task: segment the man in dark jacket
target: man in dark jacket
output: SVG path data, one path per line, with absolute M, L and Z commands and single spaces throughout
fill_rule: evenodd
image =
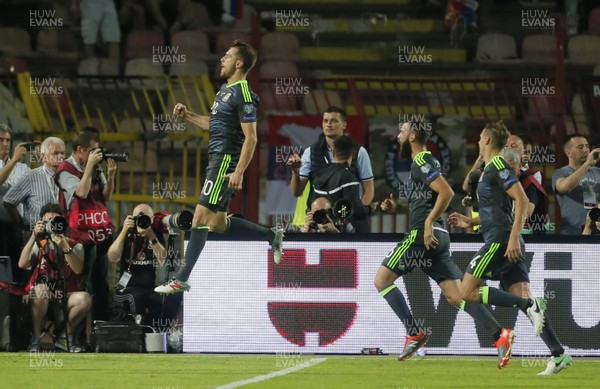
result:
M 310 204 L 316 197 L 328 197 L 334 206 L 338 200 L 345 199 L 349 201 L 352 205 L 352 214 L 350 220 L 358 233 L 363 233 L 368 232 L 368 223 L 365 221 L 370 214 L 371 208 L 369 205 L 363 205 L 361 200 L 360 191 L 360 182 L 354 173 L 349 170 L 354 154 L 354 145 L 351 139 L 347 136 L 340 136 L 334 140 L 334 148 L 333 150 L 334 162 L 328 165 L 318 173 L 313 183 L 314 197 L 310 199 Z

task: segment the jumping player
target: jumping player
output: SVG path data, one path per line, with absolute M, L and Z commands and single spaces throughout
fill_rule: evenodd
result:
M 247 74 L 254 65 L 257 57 L 254 49 L 246 43 L 236 40 L 221 59 L 220 76 L 227 80 L 216 95 L 209 116 L 202 116 L 187 110 L 185 105 L 179 103 L 173 108 L 175 114 L 210 132 L 209 149 L 209 160 L 205 179 L 198 205 L 195 210 L 190 238 L 185 255 L 185 264 L 171 280 L 155 289 L 159 293 L 170 294 L 189 290 L 190 286 L 187 280 L 205 244 L 209 231 L 221 233 L 242 234 L 268 240 L 273 248 L 274 262 L 280 263 L 282 256 L 283 229 L 278 227 L 270 229 L 249 222 L 240 218 L 227 218 L 227 211 L 234 191 L 243 189 L 243 175 L 251 160 L 257 143 L 256 124 L 258 97 L 250 88 L 246 79 Z

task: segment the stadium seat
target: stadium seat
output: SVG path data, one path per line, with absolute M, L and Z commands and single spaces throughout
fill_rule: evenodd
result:
M 300 56 L 300 50 L 298 38 L 293 33 L 287 32 L 268 32 L 263 35 L 261 39 L 261 52 L 263 60 L 289 60 L 293 61 L 298 59 Z
M 517 51 L 515 39 L 510 35 L 499 33 L 488 33 L 480 36 L 477 43 L 476 56 L 476 60 L 479 62 L 495 62 L 509 60 L 517 60 Z
M 295 63 L 288 61 L 264 61 L 260 66 L 260 76 L 261 80 L 274 80 L 278 78 L 299 78 L 299 72 L 297 67 Z
M 526 63 L 547 64 L 555 63 L 556 53 L 556 39 L 554 35 L 544 34 L 527 35 L 523 40 L 522 45 L 522 58 Z
M 251 38 L 249 33 L 238 31 L 226 31 L 218 34 L 216 38 L 216 46 L 215 53 L 219 58 L 223 56 L 229 48 L 234 40 L 240 40 L 245 42 L 250 43 Z
M 34 54 L 31 48 L 31 40 L 28 31 L 24 29 L 15 27 L 0 27 L 0 53 L 11 55 L 25 55 L 29 56 Z
M 208 75 L 208 65 L 203 61 L 196 60 L 192 61 L 186 61 L 185 63 L 177 64 L 171 64 L 169 74 L 173 76 L 175 75 L 190 76 Z
M 216 57 L 210 52 L 210 46 L 208 36 L 204 33 L 200 31 L 182 31 L 175 33 L 172 37 L 172 45 L 179 48 L 177 54 L 184 54 L 186 57 L 186 61 L 193 60 L 202 60 L 211 58 L 211 59 Z
M 118 123 L 118 133 L 127 133 L 142 134 L 146 132 L 152 132 L 152 124 L 151 120 L 147 119 L 142 120 L 138 118 L 128 118 L 130 119 L 125 119 Z
M 88 126 L 92 126 L 96 128 L 101 132 L 113 132 L 114 130 L 112 122 L 108 118 L 104 118 L 104 121 L 97 117 L 91 117 L 89 121 L 84 117 L 77 120 L 80 128 Z
M 150 30 L 140 30 L 138 31 L 132 31 L 127 37 L 125 53 L 125 57 L 128 59 L 137 58 L 152 58 L 153 54 L 153 48 L 157 46 L 165 46 L 165 40 L 162 33 Z
M 101 58 L 100 63 L 99 70 L 99 74 L 102 75 L 111 76 L 115 76 L 119 75 L 120 71 L 119 70 L 119 62 L 116 60 L 108 58 Z
M 540 95 L 529 95 L 527 102 L 527 112 L 525 115 L 525 121 L 536 122 L 546 125 L 554 123 L 555 110 L 554 107 L 554 98 Z
M 177 20 L 181 25 L 181 30 L 207 30 L 213 28 L 213 23 L 209 16 L 209 14 L 204 4 L 190 1 L 180 12 Z
M 585 107 L 582 95 L 578 93 L 574 95 L 571 104 L 571 112 L 575 122 L 581 122 L 585 123 L 587 120 Z
M 580 65 L 596 65 L 600 64 L 600 36 L 584 35 L 576 35 L 578 36 L 573 36 L 569 39 L 567 48 L 568 58 L 571 64 Z
M 243 14 L 241 19 L 237 19 L 235 23 L 235 29 L 239 31 L 251 31 L 252 20 L 253 16 L 256 11 L 251 5 L 244 4 L 243 9 Z
M 565 116 L 564 119 L 566 131 L 566 135 L 568 135 L 576 133 L 581 134 L 585 136 L 589 136 L 590 134 L 589 128 L 585 122 L 578 122 L 574 121 L 572 117 L 568 116 Z M 552 125 L 550 129 L 550 136 L 555 136 L 556 132 L 556 125 Z
M 594 8 L 590 13 L 588 21 L 588 30 L 589 34 L 594 35 L 600 35 L 600 8 Z
M 100 71 L 99 71 L 101 59 L 97 57 L 88 57 L 90 58 L 85 58 L 80 61 L 78 67 L 78 76 L 90 76 L 99 75 Z
M 162 89 L 165 85 L 163 77 L 164 75 L 162 66 L 153 62 L 151 59 L 141 58 L 134 59 L 130 59 L 126 64 L 125 71 L 125 76 L 139 76 L 148 77 L 148 79 L 138 80 L 140 79 L 129 80 L 130 85 L 135 88 L 155 88 Z M 162 79 L 156 79 L 156 77 L 160 77 Z
M 262 85 L 259 95 L 260 99 L 260 104 L 259 109 L 261 113 L 274 114 L 272 113 L 284 114 L 297 115 L 302 113 L 298 105 L 298 99 L 295 95 L 277 94 L 275 88 L 270 88 L 269 85 Z
M 44 30 L 40 30 L 37 34 L 37 51 L 48 56 L 64 58 L 78 58 L 81 54 L 78 49 L 77 44 L 77 39 L 71 30 L 65 29 L 58 30 L 50 29 L 46 29 Z
M 303 96 L 303 103 L 306 114 L 313 115 L 318 115 L 322 113 L 326 108 L 331 106 L 344 107 L 342 100 L 338 91 L 332 90 L 328 90 L 312 89 L 309 94 Z

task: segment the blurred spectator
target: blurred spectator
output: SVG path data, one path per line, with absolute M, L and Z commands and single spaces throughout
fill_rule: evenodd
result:
M 107 51 L 107 56 L 115 61 L 119 61 L 119 45 L 121 37 L 118 17 L 114 0 L 72 0 L 71 6 L 74 13 L 79 11 L 81 19 L 81 28 L 82 36 L 85 47 L 85 57 L 96 57 L 95 47 L 97 40 L 98 32 L 101 32 L 103 43 L 109 47 L 102 51 Z
M 80 290 L 78 286 L 77 275 L 82 272 L 84 267 L 83 258 L 84 251 L 82 245 L 76 241 L 65 236 L 62 226 L 66 225 L 66 218 L 62 220 L 64 224 L 57 221 L 57 217 L 62 216 L 62 211 L 59 205 L 54 203 L 49 203 L 42 207 L 40 213 L 41 219 L 37 221 L 30 237 L 23 249 L 19 261 L 19 266 L 23 269 L 33 267 L 33 272 L 26 290 L 30 292 L 33 325 L 29 351 L 40 351 L 42 330 L 42 324 L 50 305 L 62 310 L 66 325 L 56 340 L 55 346 L 65 351 L 74 352 L 83 351 L 74 341 L 73 331 L 85 318 L 91 307 L 91 298 L 89 294 Z M 51 224 L 49 232 L 48 224 Z
M 521 163 L 521 154 L 517 149 L 507 147 L 502 150 L 501 155 L 513 169 L 521 184 L 528 198 L 527 211 L 528 218 L 522 230 L 522 234 L 542 233 L 546 233 L 546 225 L 549 221 L 548 208 L 549 210 L 549 199 L 543 187 L 534 177 L 531 173 L 531 169 L 524 169 Z
M 564 151 L 569 161 L 568 165 L 554 171 L 552 178 L 552 187 L 557 196 L 561 211 L 561 234 L 578 235 L 582 233 L 582 229 L 586 222 L 586 217 L 588 210 L 596 206 L 598 200 L 597 196 L 600 191 L 600 168 L 595 166 L 600 159 L 600 148 L 596 148 L 590 151 L 590 147 L 586 138 L 579 134 L 573 134 L 568 136 L 563 146 Z
M 528 166 L 531 161 L 531 156 L 533 148 L 533 143 L 529 137 L 522 135 L 517 135 L 511 134 L 507 140 L 506 148 L 514 150 L 519 158 L 519 169 L 517 175 L 529 200 L 529 207 L 533 207 L 528 213 L 529 218 L 525 225 L 525 232 L 534 233 L 546 233 L 546 226 L 549 221 L 548 208 L 549 210 L 549 200 L 547 195 L 543 186 L 543 176 L 541 172 Z M 512 161 L 516 161 L 516 157 L 510 153 Z
M 140 204 L 134 208 L 132 215 L 127 215 L 122 227 L 108 251 L 109 262 L 118 263 L 119 282 L 115 288 L 115 302 L 124 305 L 128 313 L 132 315 L 141 314 L 145 324 L 152 325 L 152 319 L 174 318 L 177 314 L 181 300 L 182 294 L 168 295 L 163 304 L 163 296 L 153 291 L 156 285 L 156 271 L 161 267 L 166 265 L 167 251 L 162 232 L 155 230 L 154 224 L 143 224 L 153 221 L 154 212 L 148 204 Z M 166 311 L 163 316 L 163 309 Z M 149 313 L 145 310 L 149 308 Z
M 105 256 L 112 241 L 112 236 L 114 228 L 107 211 L 107 202 L 110 198 L 114 188 L 114 178 L 116 173 L 117 165 L 113 159 L 107 159 L 107 177 L 102 170 L 103 155 L 94 132 L 81 131 L 73 142 L 73 151 L 71 156 L 60 164 L 56 171 L 55 180 L 60 189 L 59 196 L 59 203 L 68 218 L 72 237 L 84 245 L 85 254 L 84 289 L 92 294 L 94 300 L 93 311 L 94 319 L 106 319 L 108 312 L 108 264 Z
M 33 224 L 39 217 L 41 208 L 47 203 L 58 203 L 58 193 L 59 189 L 54 180 L 55 171 L 59 165 L 65 158 L 65 144 L 62 139 L 55 137 L 48 137 L 42 143 L 40 148 L 43 165 L 30 171 L 27 175 L 9 190 L 4 197 L 4 206 L 16 225 L 24 229 L 29 232 L 33 229 Z M 23 204 L 23 218 L 17 208 L 19 204 Z

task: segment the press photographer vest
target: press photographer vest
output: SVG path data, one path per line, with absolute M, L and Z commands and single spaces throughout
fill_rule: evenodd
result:
M 322 133 L 316 142 L 310 146 L 311 170 L 309 180 L 310 178 L 310 192 L 307 201 L 307 210 L 309 210 L 311 205 L 311 200 L 314 196 L 313 182 L 314 182 L 318 174 L 326 167 L 334 161 L 329 158 L 328 147 L 324 136 Z M 354 154 L 352 161 L 348 170 L 357 177 L 359 177 L 358 173 L 357 158 L 361 146 L 353 142 Z
M 83 244 L 99 244 L 103 242 L 113 234 L 115 228 L 109 217 L 103 192 L 103 186 L 100 178 L 95 171 L 88 195 L 85 199 L 80 198 L 75 195 L 69 208 L 66 204 L 65 190 L 61 186 L 59 182 L 60 173 L 64 171 L 74 175 L 81 180 L 83 173 L 65 159 L 58 167 L 55 176 L 55 181 L 60 190 L 59 193 L 59 204 L 69 222 L 70 236 L 77 241 Z
M 77 276 L 65 261 L 64 254 L 57 254 L 57 250 L 50 250 L 48 246 L 48 240 L 44 239 L 39 242 L 38 251 L 38 261 L 33 271 L 28 284 L 24 290 L 30 291 L 37 283 L 38 278 L 43 275 L 47 275 L 49 280 L 48 287 L 52 290 L 57 286 L 59 280 L 64 279 L 67 293 L 75 292 L 80 290 L 78 285 Z M 78 242 L 72 239 L 68 238 L 69 247 L 74 247 Z M 63 268 L 59 270 L 59 262 Z

